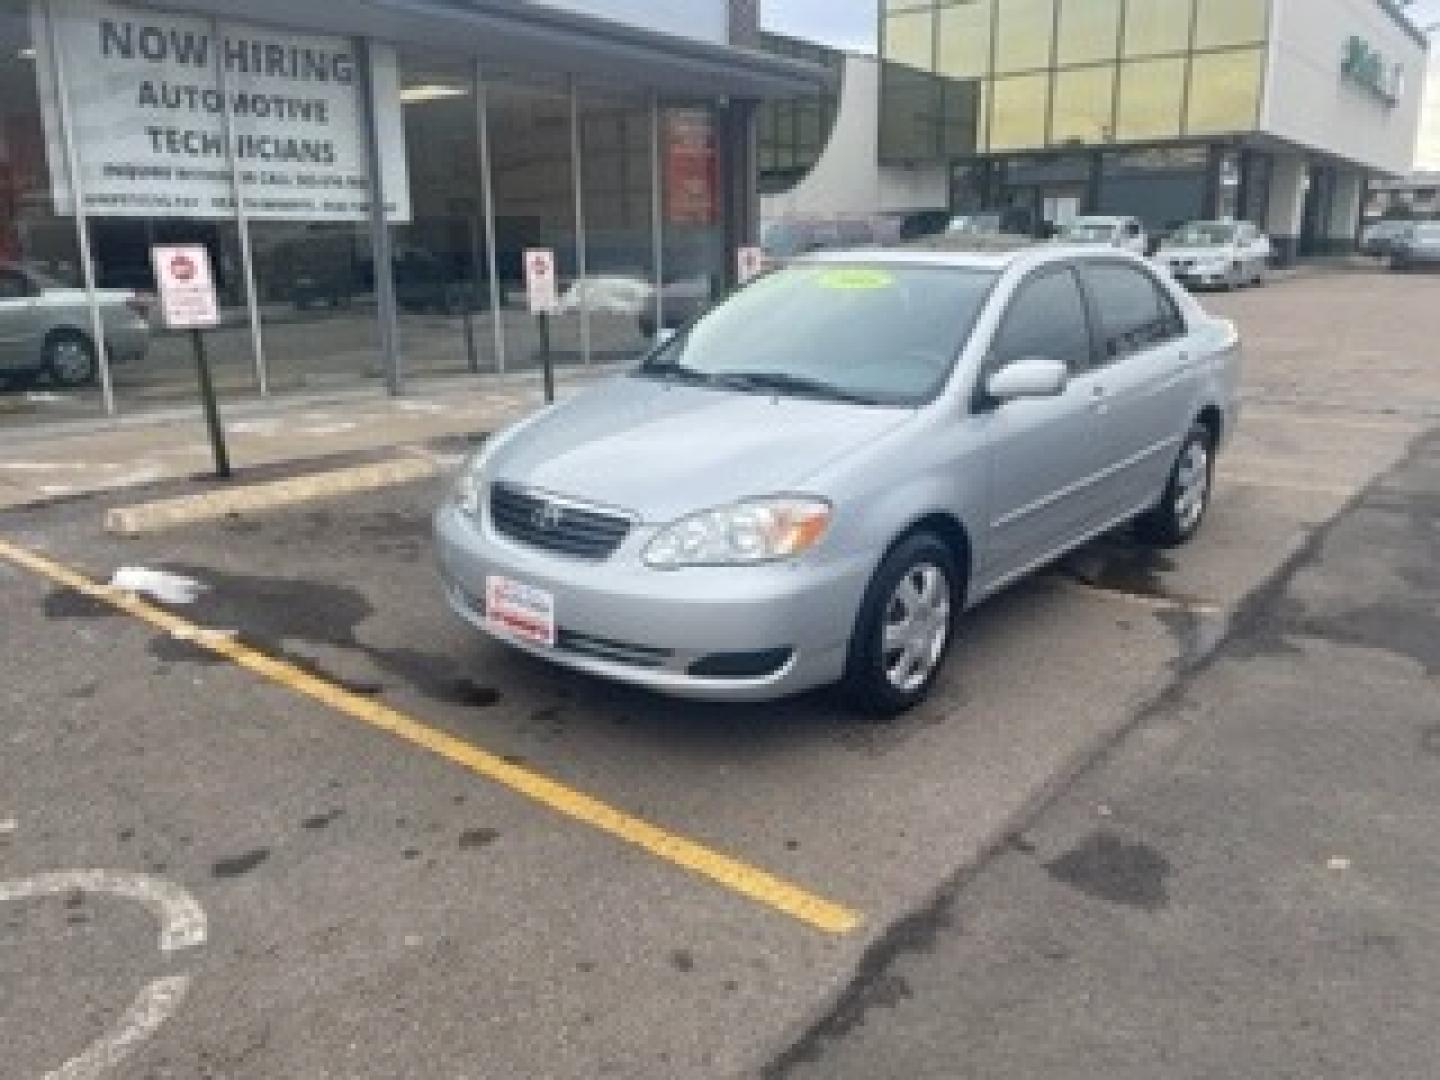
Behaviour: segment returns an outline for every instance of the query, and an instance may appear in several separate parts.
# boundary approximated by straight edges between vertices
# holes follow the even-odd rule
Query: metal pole
[[[468,371],[473,374],[479,371],[478,357],[474,329],[474,311],[475,289],[467,287],[462,294],[461,298],[463,306],[463,335]],[[469,235],[472,278],[478,278],[479,270],[479,255],[475,217],[472,213],[467,219],[467,228]]]
[[[545,399],[547,404],[555,402],[555,383],[553,359],[551,345],[551,317],[549,312],[541,312],[538,317],[542,367]]]
[[[484,212],[492,328],[495,342],[497,371],[502,374],[506,368],[505,357],[506,343],[503,322],[503,310],[499,279],[491,153],[490,155],[488,94],[482,63],[476,60],[474,73],[478,114],[478,141],[482,186],[482,196]]]
[[[80,261],[99,373],[104,411],[110,417],[117,413],[103,321],[98,304],[96,278],[89,235],[80,158],[71,124],[69,95],[65,72],[65,62],[55,25],[54,13],[47,1],[45,8],[48,41],[57,98],[56,116],[61,130],[69,176],[72,207],[75,214]]]
[[[658,91],[650,94],[651,120],[651,142],[652,232],[655,292],[654,298],[656,334],[665,328],[663,209],[663,185],[661,161],[661,113]]]
[[[234,122],[224,55],[222,27],[218,19],[211,19],[211,34],[215,47],[217,74],[217,88],[221,98],[222,137],[224,142],[234,203],[251,340],[257,390],[262,397],[269,394],[268,372],[258,300],[249,225],[234,147]]]
[[[583,178],[579,102],[576,80],[572,77],[569,81],[570,135],[574,197],[575,232],[577,275],[580,292],[580,329],[582,362],[588,366],[591,361],[591,342],[590,297],[586,282],[588,274],[584,211],[583,206]]]
[[[380,342],[387,391],[392,396],[401,395],[402,388],[398,322],[388,219],[385,203],[384,181],[374,94],[371,53],[369,39],[356,36],[354,43],[357,61],[356,69],[360,79],[362,122],[370,189],[370,224]]]
[[[230,479],[232,475],[212,379],[206,355],[203,332],[198,329],[191,329],[191,336],[204,413],[214,458],[216,476],[220,479]]]

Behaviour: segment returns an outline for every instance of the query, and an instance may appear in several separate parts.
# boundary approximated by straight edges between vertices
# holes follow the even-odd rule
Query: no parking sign
[[[559,303],[558,290],[556,281],[554,252],[550,249],[526,249],[524,253],[526,282],[529,310],[536,314],[552,312],[558,309]]]

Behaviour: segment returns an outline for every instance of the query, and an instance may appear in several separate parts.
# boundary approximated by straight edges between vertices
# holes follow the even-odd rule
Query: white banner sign
[[[158,289],[162,319],[165,326],[171,329],[201,329],[219,326],[220,312],[208,253],[204,245],[170,245],[151,248],[152,262]]]
[[[283,32],[224,22],[216,26],[204,18],[127,8],[99,0],[52,0],[50,7],[68,95],[66,115],[75,143],[86,212],[98,216],[229,218],[235,214],[229,157],[233,153],[247,215],[260,219],[315,221],[362,221],[370,214],[370,193],[364,135],[363,82],[350,38]],[[371,53],[387,215],[393,221],[409,220],[409,197],[396,60],[392,50],[376,44]],[[54,93],[54,63],[43,5],[36,0],[32,19],[37,50],[37,80],[46,126],[50,168],[57,214],[73,213],[73,198]],[[232,115],[229,151],[224,136],[224,111]]]
[[[555,271],[554,252],[549,249],[526,249],[524,253],[527,292],[529,309],[533,313],[554,312],[559,306],[558,288]]]

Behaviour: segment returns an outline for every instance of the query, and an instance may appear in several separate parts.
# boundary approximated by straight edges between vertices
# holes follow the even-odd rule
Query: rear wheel
[[[1209,428],[1197,422],[1189,431],[1183,443],[1164,493],[1159,503],[1136,520],[1136,532],[1143,541],[1159,546],[1178,546],[1187,542],[1198,530],[1208,508],[1212,486],[1214,438]]]
[[[881,715],[894,715],[913,707],[928,695],[951,641],[955,619],[963,594],[953,555],[947,545],[935,535],[924,531],[902,539],[888,554],[877,570],[862,602],[850,648],[846,676],[846,695],[863,711]]]
[[[50,335],[45,341],[42,352],[42,366],[52,383],[63,388],[75,388],[88,385],[95,380],[97,372],[96,354],[93,345],[86,336],[76,331],[58,331]]]

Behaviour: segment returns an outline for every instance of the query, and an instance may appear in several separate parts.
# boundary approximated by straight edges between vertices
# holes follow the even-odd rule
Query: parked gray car
[[[1421,221],[1413,223],[1404,235],[1392,241],[1390,252],[1390,268],[1395,271],[1428,270],[1440,270],[1440,221]]]
[[[68,388],[88,384],[97,376],[97,354],[93,344],[91,319],[85,290],[64,285],[29,267],[0,261],[0,380],[46,375],[54,385]],[[110,357],[117,362],[136,361],[144,357],[149,341],[148,303],[130,290],[101,289],[96,294]]]
[[[930,690],[962,611],[1090,538],[1128,522],[1156,544],[1180,544],[1197,531],[1209,502],[1214,455],[1237,421],[1239,365],[1237,332],[1136,256],[1108,249],[1041,246],[1003,253],[888,251],[817,255],[757,281],[651,352],[635,369],[498,433],[466,466],[435,520],[439,563],[450,602],[462,618],[504,642],[574,668],[681,696],[736,700],[767,699],[843,680],[859,706],[888,714],[914,705]]]

